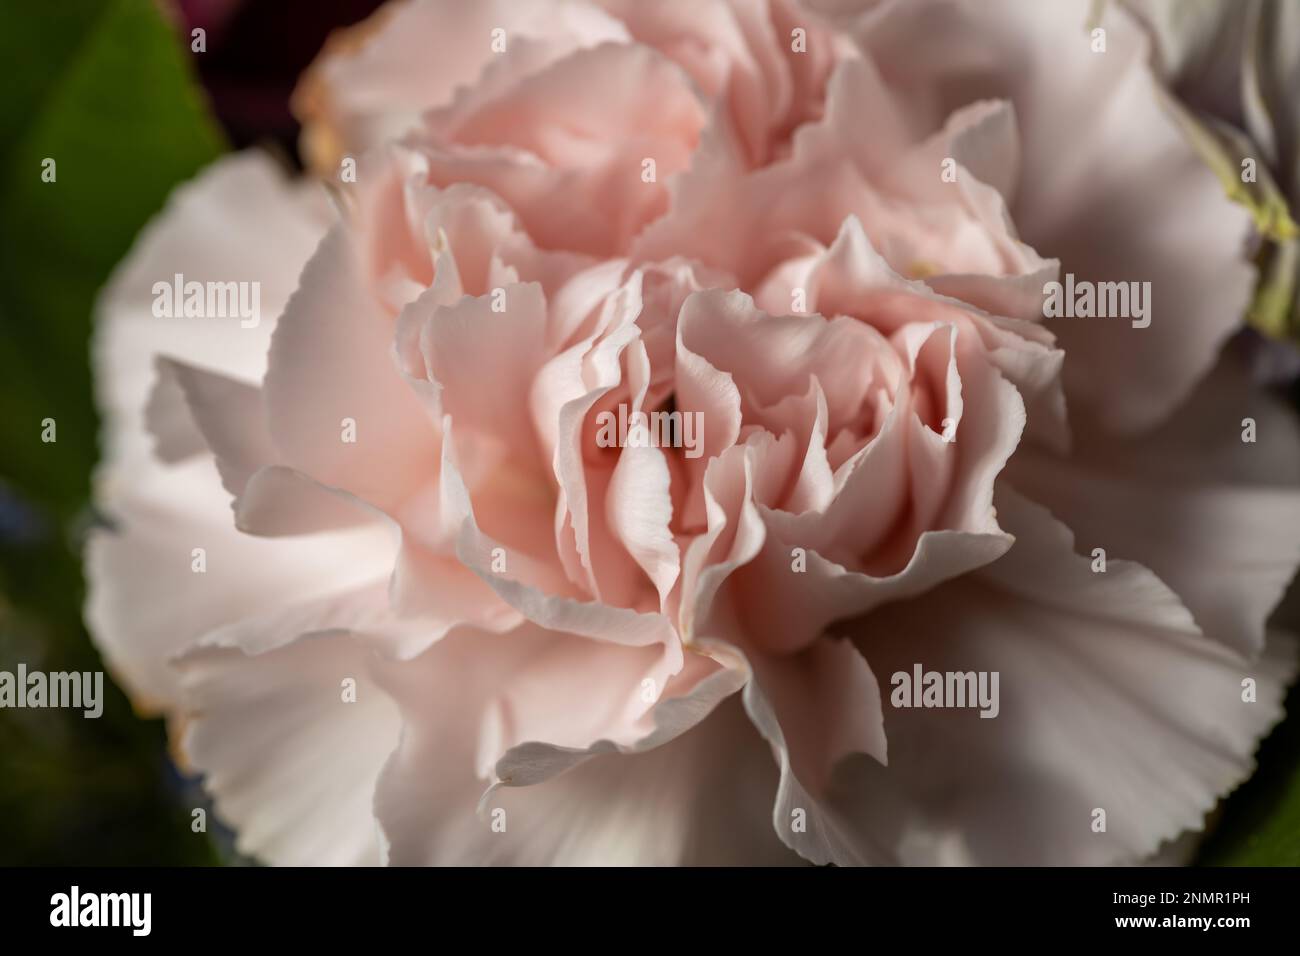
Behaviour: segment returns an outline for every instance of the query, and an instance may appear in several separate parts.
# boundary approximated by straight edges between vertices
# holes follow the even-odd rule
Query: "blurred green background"
[[[6,65],[6,84],[0,94],[0,658],[0,669],[95,670],[101,666],[82,624],[81,543],[96,519],[89,503],[89,477],[96,460],[97,429],[88,362],[90,314],[96,291],[171,189],[232,145],[270,143],[291,159],[295,129],[286,104],[294,80],[331,28],[360,19],[375,0],[318,0],[312,4],[211,0],[166,4],[152,0],[59,0],[53,3],[8,3],[0,16],[0,62]],[[79,711],[0,709],[0,864],[208,864],[240,862],[210,812],[208,833],[191,831],[191,808],[206,805],[199,786],[176,773],[168,758],[163,723],[138,719],[124,695],[107,680],[104,713],[99,720],[82,719]],[[1300,721],[1294,716],[1265,743],[1259,774],[1230,800],[1200,858],[1210,864],[1300,865]],[[189,32],[199,22],[208,30],[206,52],[192,52]],[[42,419],[57,421],[57,443],[41,442]],[[42,182],[42,159],[56,159],[57,182]],[[1289,711],[1300,712],[1300,696],[1292,692]]]

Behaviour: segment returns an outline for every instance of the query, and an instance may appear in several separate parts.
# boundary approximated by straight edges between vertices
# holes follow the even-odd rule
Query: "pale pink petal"
[[[157,455],[164,462],[177,461],[209,450],[215,458],[225,488],[234,496],[238,496],[254,472],[262,466],[274,463],[278,455],[266,426],[261,392],[258,387],[175,359],[159,358],[158,363],[158,381],[146,411],[146,424],[158,439]]]
[[[335,37],[305,76],[295,96],[295,108],[308,122],[308,154],[334,162],[336,152],[358,152],[396,137],[417,125],[421,113],[450,101],[457,88],[474,82],[489,63],[510,53],[512,41],[527,38],[544,41],[558,56],[580,46],[627,38],[621,25],[584,0],[561,0],[557,3],[532,0],[485,0],[468,4],[456,0],[416,0],[387,6],[371,19]]]
[[[177,190],[162,213],[141,234],[127,258],[120,265],[99,299],[92,351],[96,368],[97,397],[105,425],[105,459],[111,463],[148,459],[151,445],[142,418],[155,378],[155,356],[172,356],[246,382],[261,381],[272,329],[328,222],[325,196],[309,185],[290,185],[268,156],[248,151],[218,161],[195,180]],[[261,315],[256,325],[238,316],[212,317],[154,316],[155,283],[173,284],[178,273],[187,282],[256,282]]]
[[[344,631],[318,630],[275,649],[253,654],[229,646],[192,650],[180,663],[184,676],[185,708],[192,715],[181,744],[193,767],[204,774],[204,786],[214,797],[217,816],[238,830],[238,850],[275,865],[377,865],[384,857],[372,806],[376,782],[385,759],[398,743],[401,724],[397,707],[374,678],[366,642]],[[355,697],[347,700],[349,680]],[[314,626],[307,618],[299,625]]]
[[[452,730],[462,725],[463,703],[451,686],[458,669],[449,660],[432,675],[415,673],[390,685],[403,704],[408,726],[401,746],[383,771],[375,806],[391,848],[390,862],[397,865],[708,865],[756,863],[789,865],[798,861],[772,834],[768,807],[751,796],[773,791],[777,777],[768,751],[732,697],[685,734],[659,747],[636,755],[611,754],[595,757],[546,782],[527,787],[497,789],[480,811],[481,782],[474,773],[473,734],[465,745]],[[437,801],[442,812],[430,815],[406,796],[413,790]],[[426,692],[433,675],[454,699]]]
[[[539,784],[593,758],[607,753],[640,754],[659,747],[692,729],[726,698],[739,690],[747,676],[727,647],[713,649],[702,643],[698,653],[689,655],[681,669],[660,686],[661,672],[645,669],[645,654],[640,661],[626,649],[582,649],[582,663],[566,662],[563,651],[556,656],[553,670],[549,660],[530,665],[530,672],[552,673],[552,679],[533,707],[509,690],[492,700],[480,745],[480,774],[490,773],[491,785],[480,799],[480,808],[488,804],[495,792],[504,787],[521,787]],[[608,672],[601,684],[612,696],[613,716],[592,709],[605,695],[583,694],[584,707],[575,707],[571,702],[598,669]],[[556,699],[568,699],[562,719],[555,711]],[[620,673],[630,676],[631,684],[616,677]],[[573,694],[563,693],[564,686],[573,686]],[[632,694],[631,704],[623,697]]]
[[[229,499],[210,458],[195,458],[188,462],[157,470],[120,489],[103,505],[111,526],[91,534],[86,549],[89,590],[84,614],[118,680],[138,699],[138,706],[153,712],[175,701],[175,677],[166,659],[220,625],[277,608],[284,602],[306,600],[385,575],[392,566],[394,549],[390,530],[379,524],[295,539],[266,540],[240,533],[235,527]]]
[[[802,662],[787,662],[768,668],[774,693],[766,689],[758,670],[746,687],[742,698],[751,721],[772,747],[781,774],[772,813],[772,826],[784,844],[814,864],[864,864],[872,861],[872,847],[856,832],[843,824],[835,807],[826,803],[826,780],[836,763],[852,757],[884,766],[885,736],[881,723],[880,692],[870,668],[850,643],[822,641],[802,653]],[[830,719],[840,725],[841,740],[819,739],[817,722]]]
[[[657,448],[625,448],[621,452],[605,497],[606,520],[612,534],[624,547],[654,584],[663,605],[679,574],[680,556],[671,532],[672,502],[670,495],[670,475],[664,452]]]
[[[686,166],[704,123],[704,112],[686,77],[677,66],[647,48],[620,44],[606,44],[572,53],[485,104],[476,104],[463,116],[441,117],[430,131],[426,149],[433,183],[473,182],[491,189],[510,205],[540,247],[596,254],[618,254],[642,228],[668,208],[665,181]]]
[[[347,528],[385,518],[383,513],[347,492],[325,486],[307,475],[285,466],[269,465],[252,472],[233,504],[235,527],[248,534],[269,537],[310,534]]]
[[[892,87],[914,111],[929,111],[934,126],[970,98],[998,96],[1014,102],[1023,148],[1020,181],[1011,212],[1023,238],[1044,255],[1060,259],[1062,273],[1093,282],[1150,282],[1149,327],[1134,327],[1129,319],[1063,318],[1048,322],[1070,359],[1063,370],[1072,412],[1089,414],[1110,429],[1131,432],[1147,429],[1167,417],[1211,366],[1222,342],[1239,324],[1253,288],[1254,271],[1243,256],[1250,215],[1231,201],[1161,103],[1162,91],[1149,66],[1149,45],[1139,25],[1114,4],[1105,11],[1106,52],[1093,53],[1088,25],[1091,6],[1082,0],[1037,5],[1005,0],[966,6],[950,0],[890,4],[886,12],[863,19],[857,35]]]
[[[722,99],[750,163],[765,163],[793,127],[819,114],[822,89],[838,51],[834,37],[814,18],[808,17],[792,3],[779,0],[757,3],[722,0],[661,0],[652,4],[628,0],[598,0],[602,6],[625,23],[634,41],[651,46],[681,65],[710,99]],[[794,52],[794,28],[803,29],[803,52]]]
[[[1150,571],[1129,562],[1110,562],[1106,574],[1094,574],[1087,555],[1076,555],[1070,532],[1039,507],[1008,493],[999,497],[999,516],[1018,541],[1005,558],[918,601],[884,607],[861,622],[855,641],[883,683],[919,664],[927,671],[999,673],[999,714],[983,719],[977,709],[897,708],[886,690],[885,729],[891,746],[888,770],[860,761],[847,766],[832,787],[837,822],[875,862],[915,864],[1056,864],[1101,865],[1137,862],[1183,831],[1202,828],[1206,812],[1253,769],[1251,755],[1260,737],[1281,715],[1282,693],[1295,668],[1294,643],[1274,642],[1264,657],[1251,663],[1201,635],[1185,607]],[[1244,679],[1257,681],[1257,702],[1243,700]],[[1094,832],[1095,810],[1106,811],[1106,830]]]
[[[383,664],[384,682],[402,706],[405,727],[402,745],[385,772],[386,779],[436,774],[442,783],[429,782],[434,792],[442,791],[450,817],[458,802],[465,811],[479,804],[486,811],[498,788],[533,786],[603,753],[642,753],[665,744],[703,720],[721,700],[739,688],[743,674],[696,655],[681,676],[666,687],[648,687],[652,648],[593,642],[585,637],[526,625],[503,635],[457,629],[414,660]],[[382,787],[377,810],[386,827],[439,829],[439,817],[424,814],[418,823],[384,797]],[[400,863],[432,850],[413,839],[404,839],[393,860]]]
[[[1085,434],[1069,460],[1040,453],[1017,455],[1008,474],[1015,486],[1074,528],[1084,554],[1101,547],[1107,561],[1119,558],[1135,560],[1150,568],[1181,596],[1206,635],[1246,654],[1258,654],[1265,645],[1265,622],[1300,565],[1300,544],[1294,530],[1300,526],[1300,442],[1293,413],[1251,388],[1243,370],[1229,356],[1200,387],[1177,420],[1138,440],[1122,441],[1103,434]],[[1254,421],[1255,443],[1242,442],[1245,418]]]
[[[423,484],[436,468],[438,434],[421,400],[400,374],[393,352],[394,322],[367,290],[353,233],[342,223],[331,230],[303,272],[300,288],[288,305],[271,342],[269,366],[263,388],[268,427],[282,462],[327,485],[345,490],[391,513]]]

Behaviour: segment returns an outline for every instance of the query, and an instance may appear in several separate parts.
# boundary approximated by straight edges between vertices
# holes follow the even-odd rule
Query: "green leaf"
[[[152,0],[64,0],[51,4],[24,4],[6,12],[0,39],[0,62],[5,63],[8,91],[0,103],[0,249],[0,374],[5,382],[6,412],[0,419],[0,441],[5,448],[6,477],[26,493],[68,518],[84,499],[95,454],[96,423],[89,377],[87,347],[94,296],[143,224],[161,205],[171,189],[221,152],[223,141],[190,77],[186,49]],[[55,418],[58,442],[41,442],[41,419]],[[54,182],[42,181],[45,160],[53,160]]]

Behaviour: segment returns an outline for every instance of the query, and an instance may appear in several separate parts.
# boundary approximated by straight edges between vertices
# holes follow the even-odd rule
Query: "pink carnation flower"
[[[1085,2],[796,3],[790,0],[419,1],[394,5],[331,44],[299,88],[310,153],[325,180],[288,182],[259,154],[228,157],[175,195],[104,292],[95,355],[107,428],[98,499],[116,526],[91,540],[88,621],[108,661],[142,708],[161,712],[246,852],[274,863],[1108,863],[1141,861],[1189,830],[1248,772],[1294,668],[1293,643],[1263,625],[1298,563],[1300,449],[1293,423],[1246,390],[1218,351],[1239,322],[1256,278],[1243,253],[1249,226],[1163,110],[1141,30],[1119,9],[1106,12],[1107,50],[1091,50]],[[1069,282],[1149,282],[1145,318],[1043,318],[1045,287]],[[249,282],[258,313],[211,314],[212,287]]]

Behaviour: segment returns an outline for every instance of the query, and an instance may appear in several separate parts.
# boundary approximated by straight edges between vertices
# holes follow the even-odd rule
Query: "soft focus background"
[[[250,146],[269,148],[296,165],[297,127],[287,105],[295,81],[331,30],[366,17],[380,0],[59,0],[43,3],[6,0],[0,8],[0,60],[6,75],[0,94],[0,670],[14,671],[19,661],[43,671],[97,670],[101,665],[80,621],[84,589],[79,556],[85,532],[98,520],[89,504],[89,477],[98,453],[87,348],[94,295],[142,225],[160,208],[171,189],[225,150]],[[0,709],[0,864],[213,864],[242,862],[209,811],[207,833],[191,831],[191,809],[208,806],[199,787],[172,767],[161,721],[140,719],[107,676],[103,717],[88,721],[77,711]],[[1294,716],[1265,742],[1258,775],[1233,796],[1198,858],[1208,864],[1300,865],[1300,694],[1291,693],[1288,709]],[[1296,402],[1295,353],[1266,351],[1250,332],[1239,345],[1281,362],[1284,395]],[[41,162],[47,156],[57,160],[57,183],[41,182]],[[41,442],[41,421],[56,419],[57,443]],[[205,30],[206,51],[192,51],[192,30]]]

